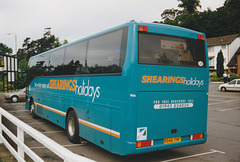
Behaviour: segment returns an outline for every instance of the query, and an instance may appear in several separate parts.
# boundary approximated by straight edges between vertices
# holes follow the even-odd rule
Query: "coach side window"
[[[49,72],[49,63],[50,53],[49,53],[42,55],[38,56],[38,58],[37,65],[40,71],[39,72],[40,74],[38,75],[43,76],[50,75]]]
[[[29,65],[28,69],[29,67],[28,72],[28,81],[30,82],[33,78],[37,76],[36,72],[34,71],[38,70],[37,64],[38,58],[39,57],[34,57],[30,59],[29,62],[29,63],[28,67]]]
[[[36,66],[38,58],[36,57],[34,57],[30,59],[29,62],[29,68],[31,68],[35,66]]]
[[[82,41],[84,42],[80,42],[67,47],[66,50],[64,62],[64,74],[67,75],[83,74],[88,73],[87,69],[85,67],[86,61],[86,55],[87,41]]]
[[[123,30],[119,30],[112,32],[93,38],[89,40],[87,55],[87,65],[91,74],[112,73],[120,73],[122,69],[121,65],[120,64],[120,58],[121,50],[122,36]]]
[[[63,64],[64,56],[65,48],[61,48],[63,49],[59,49],[55,51],[51,52],[49,63],[49,74],[52,75],[64,75],[63,72]]]

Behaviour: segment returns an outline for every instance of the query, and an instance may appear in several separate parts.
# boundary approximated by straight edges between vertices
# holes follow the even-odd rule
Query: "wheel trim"
[[[70,136],[74,136],[75,132],[75,123],[73,118],[70,118],[68,122],[68,132]]]
[[[13,102],[17,102],[18,98],[17,100],[17,97],[13,97],[12,100]]]
[[[31,113],[34,113],[35,111],[35,105],[33,104],[31,104],[31,110],[30,108]]]

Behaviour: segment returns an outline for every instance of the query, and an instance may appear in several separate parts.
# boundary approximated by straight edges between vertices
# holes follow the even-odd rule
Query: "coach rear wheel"
[[[36,119],[37,117],[37,115],[35,113],[35,105],[33,100],[31,100],[30,105],[30,112],[33,118]]]
[[[77,118],[74,111],[70,111],[67,117],[66,123],[66,127],[67,135],[69,139],[72,143],[78,143],[80,142],[79,131],[79,126]]]

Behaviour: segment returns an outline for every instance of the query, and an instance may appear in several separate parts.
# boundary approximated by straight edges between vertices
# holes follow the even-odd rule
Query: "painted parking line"
[[[57,133],[61,133],[66,131],[49,131],[47,132],[42,132],[40,133],[46,134]]]
[[[80,146],[87,145],[85,144],[72,144],[70,145],[61,145],[64,147],[69,147]],[[36,149],[45,149],[47,147],[42,146],[40,147],[30,147],[30,149],[33,149],[31,150]]]
[[[163,161],[161,162],[168,162],[180,160],[191,158],[196,157],[202,156],[210,154],[218,153],[223,154],[225,154],[225,152],[219,151],[214,149],[210,149],[210,151],[208,152],[198,154],[187,156],[182,157],[178,158],[171,159]]]
[[[15,111],[8,111],[9,113],[22,112],[27,112],[28,111],[29,113],[29,110],[19,110]]]
[[[225,109],[219,110],[215,110],[218,111],[223,112],[227,111],[240,109],[240,107],[236,107],[234,108]]]
[[[209,100],[214,101],[220,101],[221,102],[223,100],[219,99],[210,99],[209,97],[208,101],[211,101]]]
[[[220,104],[225,103],[232,102],[239,101],[240,99],[236,99],[238,100],[231,100],[225,101],[214,103],[209,103],[208,106]]]
[[[209,97],[214,97],[221,98],[225,98],[238,99],[240,97],[231,96],[227,95],[229,96],[221,95],[223,96],[219,95],[209,95]]]
[[[30,115],[16,115],[16,117],[20,118],[24,117],[24,118],[28,117],[31,118],[33,117],[29,114]]]
[[[37,124],[40,124],[49,123],[47,122],[37,122],[33,123],[25,123],[29,125],[35,124],[33,125]]]

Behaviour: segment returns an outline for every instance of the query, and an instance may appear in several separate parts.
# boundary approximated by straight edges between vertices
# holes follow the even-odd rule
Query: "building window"
[[[212,46],[213,47],[208,47],[208,52],[214,52],[214,47]]]
[[[222,49],[226,49],[226,45],[222,45],[221,48]]]
[[[215,63],[214,58],[214,56],[210,56],[209,59],[209,66],[214,67]]]

